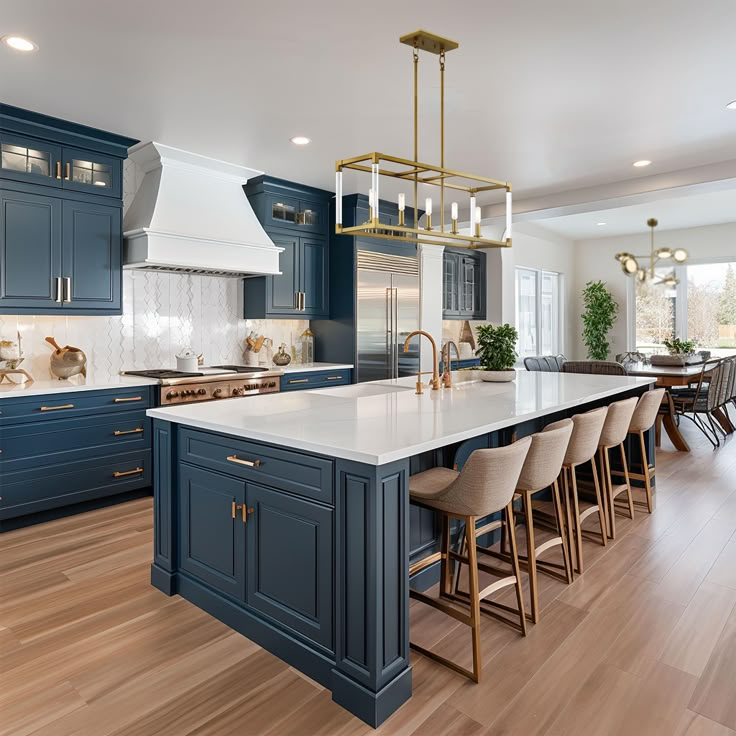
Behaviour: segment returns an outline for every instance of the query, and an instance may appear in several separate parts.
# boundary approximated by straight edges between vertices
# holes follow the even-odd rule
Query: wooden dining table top
[[[640,362],[626,365],[627,374],[633,376],[652,377],[656,377],[658,386],[678,386],[687,385],[700,377],[703,367],[703,363],[691,364],[682,366],[660,365],[653,365],[646,363]]]

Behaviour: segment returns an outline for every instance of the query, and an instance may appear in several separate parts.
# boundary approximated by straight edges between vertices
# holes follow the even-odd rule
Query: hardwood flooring
[[[675,453],[666,438],[658,456],[656,506],[651,516],[638,512],[634,521],[619,517],[616,540],[605,548],[585,541],[586,573],[569,586],[544,576],[540,578],[541,621],[524,638],[493,620],[483,619],[483,679],[479,686],[414,652],[414,697],[375,733],[423,736],[602,736],[736,736],[736,437],[715,453],[697,431],[683,427],[693,453]],[[149,585],[152,527],[151,501],[145,499],[0,535],[0,736],[361,736],[374,731],[333,703],[329,692],[184,600],[166,597]],[[412,606],[412,638],[468,665],[471,643],[466,628],[435,611],[416,604]]]

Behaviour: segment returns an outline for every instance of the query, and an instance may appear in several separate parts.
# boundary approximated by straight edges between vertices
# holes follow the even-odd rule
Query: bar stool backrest
[[[550,430],[537,433],[531,436],[532,443],[526,458],[516,488],[520,491],[536,491],[548,487],[556,480],[560,473],[565,455],[573,428],[573,422],[569,419],[565,419],[558,422],[559,426]]]
[[[473,451],[455,480],[450,484],[441,498],[443,504],[453,508],[454,512],[460,515],[482,517],[499,511],[506,507],[512,499],[519,475],[532,442],[531,437],[525,437],[507,446]]]
[[[647,392],[640,397],[633,414],[628,431],[631,432],[644,432],[651,428],[655,421],[660,407],[666,391],[664,388],[658,388]]]
[[[604,406],[572,417],[573,428],[563,462],[564,465],[573,466],[589,461],[596,454],[602,429],[606,419],[608,408]],[[552,431],[563,425],[566,420],[562,420],[546,426],[544,432]]]
[[[605,447],[612,447],[621,444],[625,439],[635,410],[638,402],[637,396],[615,402],[609,405],[606,419],[601,433],[600,442],[600,446]]]
[[[626,375],[626,368],[618,362],[589,360],[589,361],[566,361],[562,367],[562,373],[574,373],[604,375]]]

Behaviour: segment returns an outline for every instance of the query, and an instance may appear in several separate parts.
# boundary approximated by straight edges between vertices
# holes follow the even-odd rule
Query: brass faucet
[[[435,340],[428,332],[421,330],[417,330],[410,333],[405,340],[404,349],[404,353],[408,352],[410,339],[417,335],[422,335],[428,338],[432,346],[433,356],[433,366],[431,384],[433,390],[440,390],[440,384],[438,356],[437,346]],[[417,375],[416,390],[417,394],[423,394],[423,386],[421,376],[430,373],[429,371],[426,372],[418,371]]]
[[[443,386],[450,389],[452,385],[451,373],[451,369],[450,346],[454,347],[458,362],[460,361],[459,351],[456,343],[452,340],[448,340],[444,345],[442,351],[443,372],[442,379]]]

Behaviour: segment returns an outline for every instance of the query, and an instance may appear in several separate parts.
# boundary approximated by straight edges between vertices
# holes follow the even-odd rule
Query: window
[[[715,356],[730,354],[736,346],[736,261],[701,264],[689,264],[675,269],[680,282],[676,287],[667,287],[646,284],[633,286],[635,301],[634,332],[636,349],[645,353],[664,352],[663,341],[673,336],[695,340],[698,348],[711,351]]]
[[[561,326],[561,291],[560,287],[561,277],[559,273],[526,268],[516,268],[516,323],[519,334],[519,343],[518,350],[520,357],[538,355],[557,354],[562,351]]]

